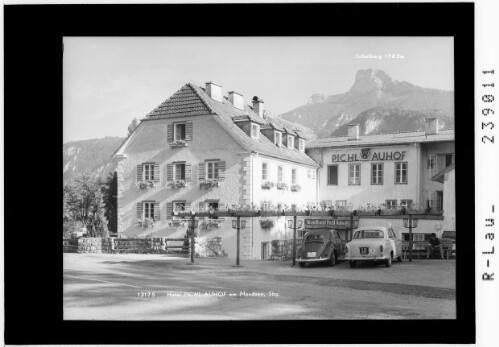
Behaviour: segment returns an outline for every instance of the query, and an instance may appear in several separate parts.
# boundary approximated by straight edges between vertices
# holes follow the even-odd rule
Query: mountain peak
[[[390,86],[397,82],[385,72],[383,70],[368,69],[357,71],[354,83],[350,90],[352,92],[362,93],[375,92],[379,92],[386,89]]]

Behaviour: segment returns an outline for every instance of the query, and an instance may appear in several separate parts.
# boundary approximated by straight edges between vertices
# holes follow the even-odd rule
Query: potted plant
[[[262,219],[261,221],[260,219],[260,224],[261,228],[266,230],[271,229],[274,227],[274,223],[273,220],[269,219]]]
[[[148,190],[154,187],[155,185],[154,181],[149,181],[143,180],[136,183],[137,188],[142,189],[144,189]]]
[[[301,186],[297,184],[293,184],[295,185],[291,185],[290,190],[293,192],[297,192],[301,191]]]
[[[218,180],[206,180],[201,182],[200,183],[200,189],[210,190],[215,187],[218,187]]]
[[[178,180],[170,182],[169,182],[167,186],[172,189],[181,188],[186,186],[186,181],[184,180]]]
[[[422,215],[426,214],[427,210],[427,209],[419,205],[411,204],[409,205],[408,205],[405,211],[405,214],[409,214],[414,215],[412,214],[418,215]]]
[[[188,144],[189,143],[185,140],[176,140],[174,141],[169,143],[170,147],[173,148],[182,147],[186,147]]]
[[[273,188],[275,185],[275,183],[268,181],[262,183],[261,188],[265,190],[269,190]]]
[[[335,216],[348,216],[352,215],[352,205],[350,204],[349,206],[345,206],[337,204],[336,203],[334,209],[332,213]]]
[[[278,182],[276,185],[276,188],[279,190],[286,190],[288,189],[288,185],[286,183],[282,182]]]
[[[367,205],[365,206],[360,205],[356,211],[356,215],[359,216],[374,216],[378,215],[379,211],[379,207],[378,206],[373,204],[367,203]]]
[[[150,218],[142,218],[137,220],[137,224],[138,226],[143,228],[144,229],[148,229],[153,227],[154,225],[154,220]]]

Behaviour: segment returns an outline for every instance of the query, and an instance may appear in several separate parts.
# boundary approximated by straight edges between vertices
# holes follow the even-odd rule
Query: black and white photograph
[[[470,344],[492,347],[497,339],[497,208],[497,129],[495,125],[498,51],[491,19],[494,6],[484,5],[489,0],[431,3],[297,3],[213,2],[198,0],[125,3],[51,2],[39,5],[16,1],[4,5],[4,115],[3,187],[3,260],[4,341],[8,345],[157,345]]]
[[[64,37],[64,115],[64,232],[64,320],[227,320],[402,319],[456,319],[455,283],[456,233],[453,39],[449,37],[186,37],[156,38]]]

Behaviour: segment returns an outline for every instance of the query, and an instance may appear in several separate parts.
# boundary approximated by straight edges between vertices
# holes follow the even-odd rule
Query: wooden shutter
[[[186,121],[185,130],[185,137],[186,141],[192,141],[193,135],[193,122],[191,121],[187,122]]]
[[[160,219],[160,215],[159,202],[155,202],[154,205],[154,221],[159,221]]]
[[[138,219],[142,219],[143,213],[143,203],[141,202],[137,202],[137,217]]]
[[[137,165],[137,180],[138,182],[142,181],[143,170],[143,166],[144,165],[141,164]]]
[[[167,181],[172,181],[173,179],[173,164],[167,164]]]
[[[167,127],[167,141],[168,143],[173,142],[174,131],[173,128],[173,124],[168,124]]]
[[[225,161],[219,161],[218,164],[218,174],[219,180],[223,180],[225,179],[225,175],[226,165]]]
[[[159,182],[160,180],[160,175],[159,164],[155,164],[154,167],[154,182]]]
[[[206,166],[205,162],[200,162],[198,166],[198,179],[201,180],[205,180],[206,173],[205,164]]]
[[[192,165],[189,163],[185,163],[185,179],[186,181],[190,181],[192,177]]]
[[[173,207],[173,203],[171,202],[167,202],[166,205],[166,219],[172,219]]]
[[[187,203],[187,201],[184,206],[184,211],[190,211],[191,209],[191,203]]]

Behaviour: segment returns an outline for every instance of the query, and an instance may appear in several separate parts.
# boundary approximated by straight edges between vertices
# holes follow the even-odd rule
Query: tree
[[[87,229],[87,234],[92,237],[101,236],[108,236],[107,221],[104,214],[103,192],[102,191],[103,181],[99,178],[94,178],[88,175],[80,175],[71,184],[64,186],[64,207],[65,215],[62,217],[74,221],[79,221],[83,223]]]
[[[105,216],[108,221],[108,230],[116,234],[117,230],[117,172],[111,172],[108,177],[105,184],[102,188],[103,194],[103,199],[105,206]]]
[[[132,122],[131,123],[128,127],[128,135],[129,137],[138,126],[139,122],[137,118],[133,118]]]

